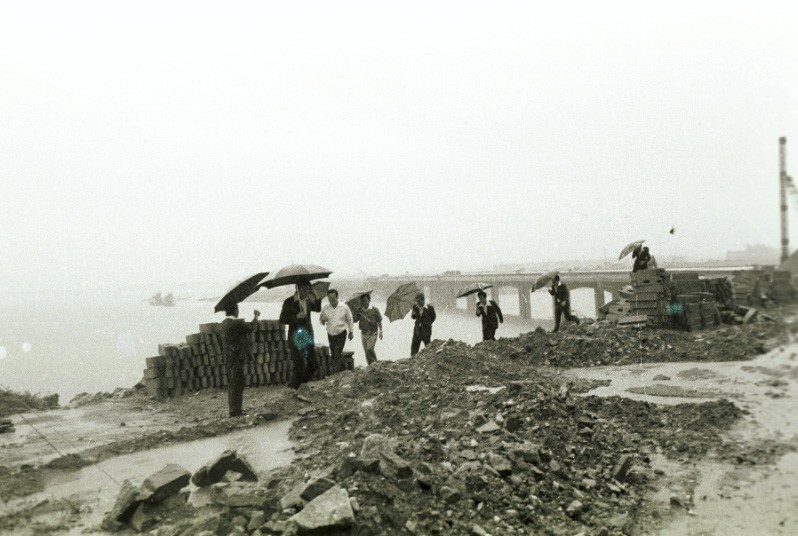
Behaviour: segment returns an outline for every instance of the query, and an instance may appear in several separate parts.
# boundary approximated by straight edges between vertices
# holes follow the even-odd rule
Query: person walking
[[[575,322],[578,326],[581,322],[576,316],[571,313],[570,306],[570,293],[566,285],[560,281],[560,275],[555,275],[549,292],[554,298],[554,306],[555,326],[553,332],[558,332],[561,320],[561,316],[565,316],[566,320]]]
[[[257,323],[260,312],[255,310],[253,319],[249,324],[238,318],[239,311],[238,304],[228,306],[225,312],[227,317],[220,324],[218,332],[222,342],[224,363],[227,375],[228,391],[228,408],[230,417],[240,416],[243,412],[242,408],[244,384],[244,377],[243,370],[244,364],[251,356],[250,344],[248,334],[257,330]]]
[[[476,308],[476,316],[481,317],[483,341],[490,340],[495,340],[495,334],[499,323],[503,323],[503,314],[498,304],[492,300],[487,300],[487,294],[481,290],[477,294],[478,302]]]
[[[313,353],[314,343],[311,319],[311,312],[320,312],[321,304],[312,291],[312,287],[309,282],[297,284],[297,289],[294,295],[286,299],[283,303],[279,319],[280,323],[288,325],[288,341],[292,356],[293,366],[293,372],[289,385],[297,390],[301,384],[311,380],[316,372],[315,356]]]
[[[425,303],[425,297],[423,293],[418,293],[416,297],[416,303],[413,307],[411,313],[411,318],[415,319],[413,336],[411,344],[411,356],[417,354],[422,341],[426,347],[430,344],[432,331],[432,325],[437,317],[433,306]]]
[[[358,315],[359,317],[359,327],[361,331],[361,337],[367,363],[368,366],[377,361],[377,357],[375,349],[377,338],[383,339],[382,315],[376,307],[371,306],[371,297],[367,293],[360,297],[362,308]]]
[[[353,339],[353,333],[354,325],[352,313],[346,304],[339,302],[339,294],[337,290],[330,288],[327,292],[328,304],[321,308],[320,320],[321,324],[326,327],[332,360],[332,374],[344,370],[342,355],[346,343],[347,335],[349,340]]]

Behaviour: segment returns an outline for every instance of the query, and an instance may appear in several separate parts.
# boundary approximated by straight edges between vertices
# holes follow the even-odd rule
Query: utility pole
[[[780,188],[780,204],[781,226],[781,253],[780,262],[784,263],[789,256],[788,218],[786,193],[787,185],[786,158],[786,136],[779,138],[779,154],[780,174],[779,178]]]

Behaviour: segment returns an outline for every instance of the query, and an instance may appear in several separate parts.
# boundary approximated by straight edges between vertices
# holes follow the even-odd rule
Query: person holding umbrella
[[[416,302],[411,311],[411,318],[415,319],[413,338],[411,344],[411,356],[417,354],[420,348],[421,342],[424,342],[425,347],[430,344],[432,331],[432,325],[436,318],[435,308],[429,304],[425,304],[425,295],[420,291],[416,296]]]
[[[478,302],[476,308],[476,316],[481,317],[483,338],[483,341],[490,340],[495,340],[495,334],[499,323],[503,323],[503,314],[498,304],[492,300],[487,301],[487,295],[484,290],[480,290],[477,294]]]
[[[338,291],[334,289],[327,289],[328,304],[321,309],[320,320],[322,325],[326,326],[334,370],[333,372],[343,371],[342,354],[348,334],[349,341],[353,339],[353,317],[352,313],[347,305],[339,302],[339,298]]]
[[[314,346],[313,331],[311,320],[311,312],[321,312],[321,303],[313,293],[310,281],[303,281],[296,284],[297,289],[294,295],[286,299],[283,303],[279,319],[280,323],[288,325],[288,339],[291,350],[294,367],[290,386],[295,389],[299,388],[301,384],[311,380],[316,372],[315,357],[312,352]]]
[[[553,332],[558,332],[561,320],[561,316],[564,315],[566,320],[576,322],[577,326],[581,322],[576,316],[571,313],[570,306],[570,293],[566,285],[560,281],[560,275],[555,275],[553,279],[551,287],[548,292],[554,297],[554,306],[555,326]]]
[[[239,309],[237,304],[228,304],[225,311],[227,317],[221,322],[218,332],[221,338],[228,385],[228,400],[229,416],[234,417],[242,415],[242,408],[244,384],[244,377],[243,368],[244,364],[250,357],[250,344],[248,336],[250,332],[256,331],[260,312],[255,309],[253,320],[249,324],[238,318]]]
[[[366,293],[360,296],[361,306],[359,312],[359,327],[361,331],[362,342],[368,366],[377,361],[377,356],[375,350],[376,341],[383,338],[382,315],[376,307],[371,306],[371,299],[370,294]]]

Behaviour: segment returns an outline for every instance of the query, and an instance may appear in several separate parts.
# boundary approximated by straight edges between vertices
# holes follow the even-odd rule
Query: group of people
[[[368,366],[377,361],[376,341],[383,338],[383,317],[379,310],[371,304],[371,297],[368,293],[359,297],[360,302],[354,311],[340,300],[338,290],[331,288],[327,291],[327,304],[323,306],[309,283],[298,284],[295,293],[283,301],[279,322],[288,326],[288,338],[293,364],[290,386],[296,389],[313,378],[317,371],[316,359],[312,359],[315,343],[311,312],[320,313],[320,322],[326,329],[334,373],[343,369],[343,351],[347,340],[354,340],[354,324],[358,325]],[[260,312],[256,310],[252,321],[248,322],[238,318],[238,304],[228,305],[225,311],[226,316],[219,328],[228,380],[228,403],[230,417],[241,415],[244,384],[243,366],[249,356],[250,348],[248,334],[256,330]],[[414,324],[410,356],[417,354],[422,344],[429,345],[432,337],[432,327],[437,317],[435,308],[426,302],[424,293],[417,293],[411,313]],[[488,300],[484,289],[477,292],[476,316],[481,318],[483,340],[495,340],[495,332],[504,319],[501,309],[494,300]],[[567,288],[556,275],[549,291],[555,299],[555,332],[559,330],[561,316],[578,324],[580,320],[570,312],[570,296]]]

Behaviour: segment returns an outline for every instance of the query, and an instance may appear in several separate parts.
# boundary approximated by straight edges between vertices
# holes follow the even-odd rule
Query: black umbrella
[[[248,277],[237,283],[227,291],[215,307],[214,312],[226,311],[229,306],[236,305],[257,291],[262,280],[269,275],[269,272],[261,272]]]
[[[282,268],[260,284],[266,288],[274,288],[280,286],[305,283],[314,280],[328,278],[332,271],[318,265],[306,264],[298,264],[296,265],[290,265]]]
[[[551,271],[553,272],[548,272],[538,277],[534,283],[532,288],[532,292],[548,285],[549,281],[550,283],[558,273],[557,271]]]
[[[493,287],[493,285],[482,283],[478,283],[476,284],[470,285],[461,290],[457,297],[458,298],[466,297],[480,292]]]
[[[411,282],[399,286],[388,298],[386,306],[385,314],[391,322],[398,320],[403,319],[412,308],[416,301],[416,296],[420,293],[420,289],[417,287],[416,282]]]

